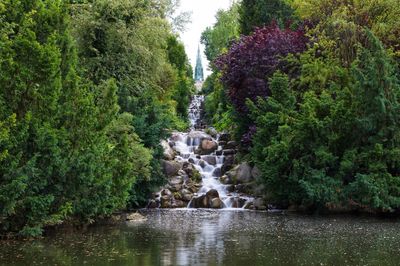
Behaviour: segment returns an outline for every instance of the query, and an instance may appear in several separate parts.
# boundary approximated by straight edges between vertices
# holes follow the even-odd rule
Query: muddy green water
[[[260,265],[400,265],[400,221],[374,218],[333,216],[325,217],[245,211],[224,210],[220,211],[202,210],[167,210],[163,211],[149,211],[144,213],[148,220],[140,223],[134,223],[118,226],[99,226],[82,233],[60,233],[54,236],[29,242],[0,241],[0,265],[155,265],[243,265],[247,266]]]

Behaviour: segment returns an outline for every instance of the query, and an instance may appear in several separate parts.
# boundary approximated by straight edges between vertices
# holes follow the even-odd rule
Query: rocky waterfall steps
[[[216,209],[227,208],[262,209],[268,209],[262,198],[255,198],[257,187],[255,180],[259,172],[256,167],[252,167],[246,162],[236,165],[237,142],[231,140],[229,134],[223,133],[217,133],[214,129],[205,127],[201,118],[204,96],[194,95],[189,108],[190,132],[174,132],[168,140],[164,140],[161,144],[164,149],[164,159],[162,163],[163,170],[168,178],[168,183],[158,193],[154,193],[153,198],[149,201],[148,208],[212,208]]]

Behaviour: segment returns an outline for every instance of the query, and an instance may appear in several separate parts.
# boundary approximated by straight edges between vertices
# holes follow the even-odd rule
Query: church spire
[[[204,76],[202,63],[200,51],[200,46],[198,46],[197,59],[196,59],[195,76],[195,80],[196,82],[200,82],[204,81]]]

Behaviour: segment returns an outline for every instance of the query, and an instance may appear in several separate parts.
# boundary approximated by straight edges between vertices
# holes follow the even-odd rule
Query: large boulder
[[[222,208],[225,206],[219,197],[219,194],[217,190],[213,189],[209,191],[204,195],[195,198],[194,197],[190,203],[189,208],[213,208],[217,209]]]
[[[179,170],[182,168],[183,164],[183,163],[175,161],[170,161],[162,160],[162,165],[163,171],[166,175],[170,177],[178,175]]]
[[[244,183],[248,183],[253,181],[254,179],[251,173],[252,172],[252,168],[251,167],[247,162],[244,162],[234,168],[228,172],[227,171],[227,176],[228,176],[237,184]]]
[[[162,148],[163,146],[163,156],[165,160],[174,160],[175,156],[176,156],[175,151],[174,151],[166,140],[162,140],[161,143]]]
[[[201,155],[208,155],[212,153],[218,149],[218,143],[215,141],[211,139],[202,139],[198,148],[195,152]]]

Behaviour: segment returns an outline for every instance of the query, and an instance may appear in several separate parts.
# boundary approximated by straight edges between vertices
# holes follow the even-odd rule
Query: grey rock
[[[219,198],[219,194],[217,190],[213,189],[209,190],[206,194],[206,196],[212,199],[215,198]]]
[[[163,140],[161,141],[161,145],[163,148],[163,155],[164,159],[168,160],[172,160],[174,159],[176,155],[174,150],[171,147],[167,141]]]
[[[254,180],[251,173],[252,169],[248,163],[246,162],[244,162],[234,168],[225,174],[232,178],[233,182],[237,184],[244,183],[248,183],[253,181]]]
[[[161,208],[171,208],[172,206],[172,198],[168,196],[162,196],[161,199]]]
[[[217,150],[218,146],[218,144],[216,141],[208,139],[203,139],[200,144],[198,148],[198,153],[201,155],[208,155],[212,153]]]
[[[246,199],[239,197],[233,197],[229,199],[231,207],[232,208],[242,208],[246,202]]]
[[[183,163],[175,161],[170,161],[162,160],[162,163],[163,171],[166,175],[170,177],[172,176],[176,176],[181,168],[182,168],[183,164]]]
[[[210,203],[210,207],[216,209],[218,209],[223,208],[223,204],[224,205],[221,199],[219,198],[213,198]]]
[[[182,200],[187,201],[185,202],[189,202],[193,197],[193,192],[187,189],[184,189],[180,192],[182,196]]]
[[[215,170],[213,172],[213,177],[221,177],[222,175],[222,173],[221,168],[217,167],[219,168],[215,168]]]
[[[206,161],[202,159],[201,159],[198,164],[203,168],[206,166]]]
[[[217,162],[216,160],[216,156],[210,155],[206,156],[203,156],[203,160],[208,163],[208,164],[213,165],[215,166]]]

